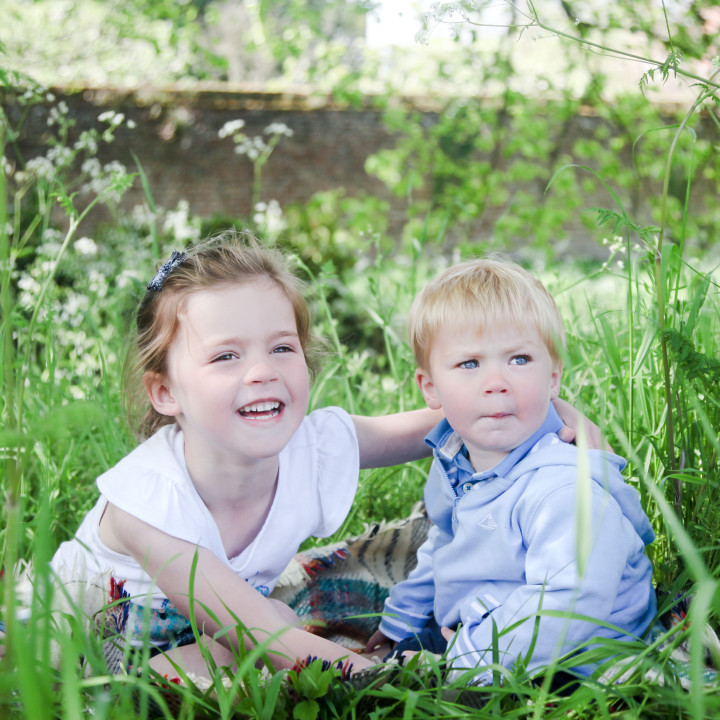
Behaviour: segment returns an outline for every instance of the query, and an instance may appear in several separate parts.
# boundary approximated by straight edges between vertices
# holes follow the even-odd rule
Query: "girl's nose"
[[[277,379],[277,375],[269,361],[264,359],[254,361],[247,369],[245,376],[245,384],[263,383],[270,382]]]

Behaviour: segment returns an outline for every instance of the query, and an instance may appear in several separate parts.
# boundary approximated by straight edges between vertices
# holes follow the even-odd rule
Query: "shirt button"
[[[475,484],[471,482],[467,482],[462,485],[462,489],[464,493],[468,493],[469,492],[473,489],[474,485]]]

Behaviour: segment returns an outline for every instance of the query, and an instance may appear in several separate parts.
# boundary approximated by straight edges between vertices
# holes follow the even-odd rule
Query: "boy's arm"
[[[382,416],[351,416],[357,433],[361,468],[386,467],[429,456],[431,451],[424,441],[425,437],[443,417],[442,412],[425,408],[417,410]]]
[[[592,548],[581,577],[576,559],[574,487],[569,486],[551,495],[549,506],[541,509],[529,535],[526,565],[527,583],[520,586],[495,608],[483,607],[479,602],[468,602],[462,613],[462,623],[447,654],[454,670],[466,670],[497,662],[510,668],[518,656],[524,656],[533,647],[528,669],[540,668],[578,647],[598,633],[612,612],[628,558],[629,548],[637,539],[628,536],[628,529],[617,506],[593,482]],[[494,625],[499,635],[497,646],[498,656],[494,658],[493,641]],[[540,610],[540,623],[536,628],[537,610]],[[648,591],[652,590],[649,574]]]
[[[435,588],[433,569],[433,558],[435,550],[450,539],[434,524],[430,529],[427,539],[417,550],[417,564],[406,579],[393,587],[384,605],[384,614],[379,627],[379,632],[387,638],[395,642],[405,638],[424,628],[431,616],[434,608]]]

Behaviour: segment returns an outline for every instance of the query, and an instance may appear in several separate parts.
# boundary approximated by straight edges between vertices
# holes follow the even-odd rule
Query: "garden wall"
[[[116,131],[116,141],[100,148],[98,156],[102,164],[118,159],[132,171],[136,166],[132,154],[138,157],[147,176],[157,206],[175,208],[181,198],[188,201],[191,213],[203,216],[247,216],[251,210],[253,170],[249,159],[235,153],[232,138],[220,139],[218,132],[228,120],[242,119],[245,123],[243,131],[249,136],[261,135],[270,123],[285,123],[293,132],[293,137],[283,137],[262,172],[263,200],[275,199],[282,205],[309,199],[315,192],[345,187],[352,193],[386,194],[383,183],[365,173],[364,163],[368,155],[391,142],[379,111],[367,109],[347,111],[312,96],[265,93],[213,91],[132,91],[93,89],[72,93],[53,90],[57,100],[67,103],[70,118],[76,123],[75,131],[99,126],[97,115],[108,110],[119,112],[136,126],[130,130],[125,124]],[[51,130],[46,123],[51,105],[33,105],[15,149],[7,148],[11,157],[18,152],[25,159],[46,153],[45,143]],[[145,201],[142,186],[138,181],[122,202],[125,210]],[[104,217],[98,211],[87,223],[93,225]],[[11,116],[18,117],[19,109],[10,107]]]
[[[103,164],[118,159],[130,169],[135,169],[134,154],[140,159],[156,204],[167,209],[176,208],[180,200],[187,200],[191,214],[207,218],[241,218],[251,216],[253,170],[250,160],[235,153],[232,138],[220,138],[218,132],[230,120],[242,119],[247,136],[261,135],[270,123],[283,123],[293,131],[293,137],[283,137],[262,171],[262,200],[276,199],[282,206],[307,200],[316,192],[344,188],[348,195],[374,194],[391,202],[390,233],[399,232],[404,220],[405,199],[392,196],[384,184],[364,171],[367,156],[393,144],[393,137],[384,124],[382,111],[371,106],[356,108],[339,107],[323,96],[261,92],[237,92],[207,87],[195,90],[151,90],[87,89],[77,92],[55,90],[56,101],[63,100],[75,125],[73,133],[96,125],[98,114],[112,109],[134,124],[132,130],[123,124],[116,132],[116,142],[101,146],[98,157]],[[8,157],[19,155],[26,159],[46,153],[46,142],[51,130],[47,122],[51,104],[32,106],[16,146],[8,148]],[[601,120],[588,110],[583,110],[560,127],[551,159],[553,163],[569,153],[578,138],[593,136]],[[572,247],[581,254],[598,245],[580,224],[570,229]],[[480,236],[489,231],[504,208],[489,206],[473,228]],[[88,217],[79,233],[90,235],[97,224],[113,220],[105,207],[97,207]],[[121,214],[147,201],[139,180],[122,200]],[[429,127],[437,121],[438,115],[429,102],[413,101]],[[554,168],[533,181],[535,202],[540,203]],[[608,204],[607,192],[599,188],[603,196],[582,198],[585,207]],[[19,119],[20,108],[5,102],[11,120]]]

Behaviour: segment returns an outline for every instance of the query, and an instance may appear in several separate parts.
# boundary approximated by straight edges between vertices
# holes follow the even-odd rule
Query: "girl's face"
[[[269,459],[274,460],[298,428],[307,412],[309,399],[309,378],[303,350],[298,335],[293,307],[281,290],[271,281],[260,279],[194,293],[185,302],[179,329],[168,353],[168,374],[149,390],[154,407],[161,413],[174,416],[184,432],[186,461],[191,473],[201,469],[251,467]]]

